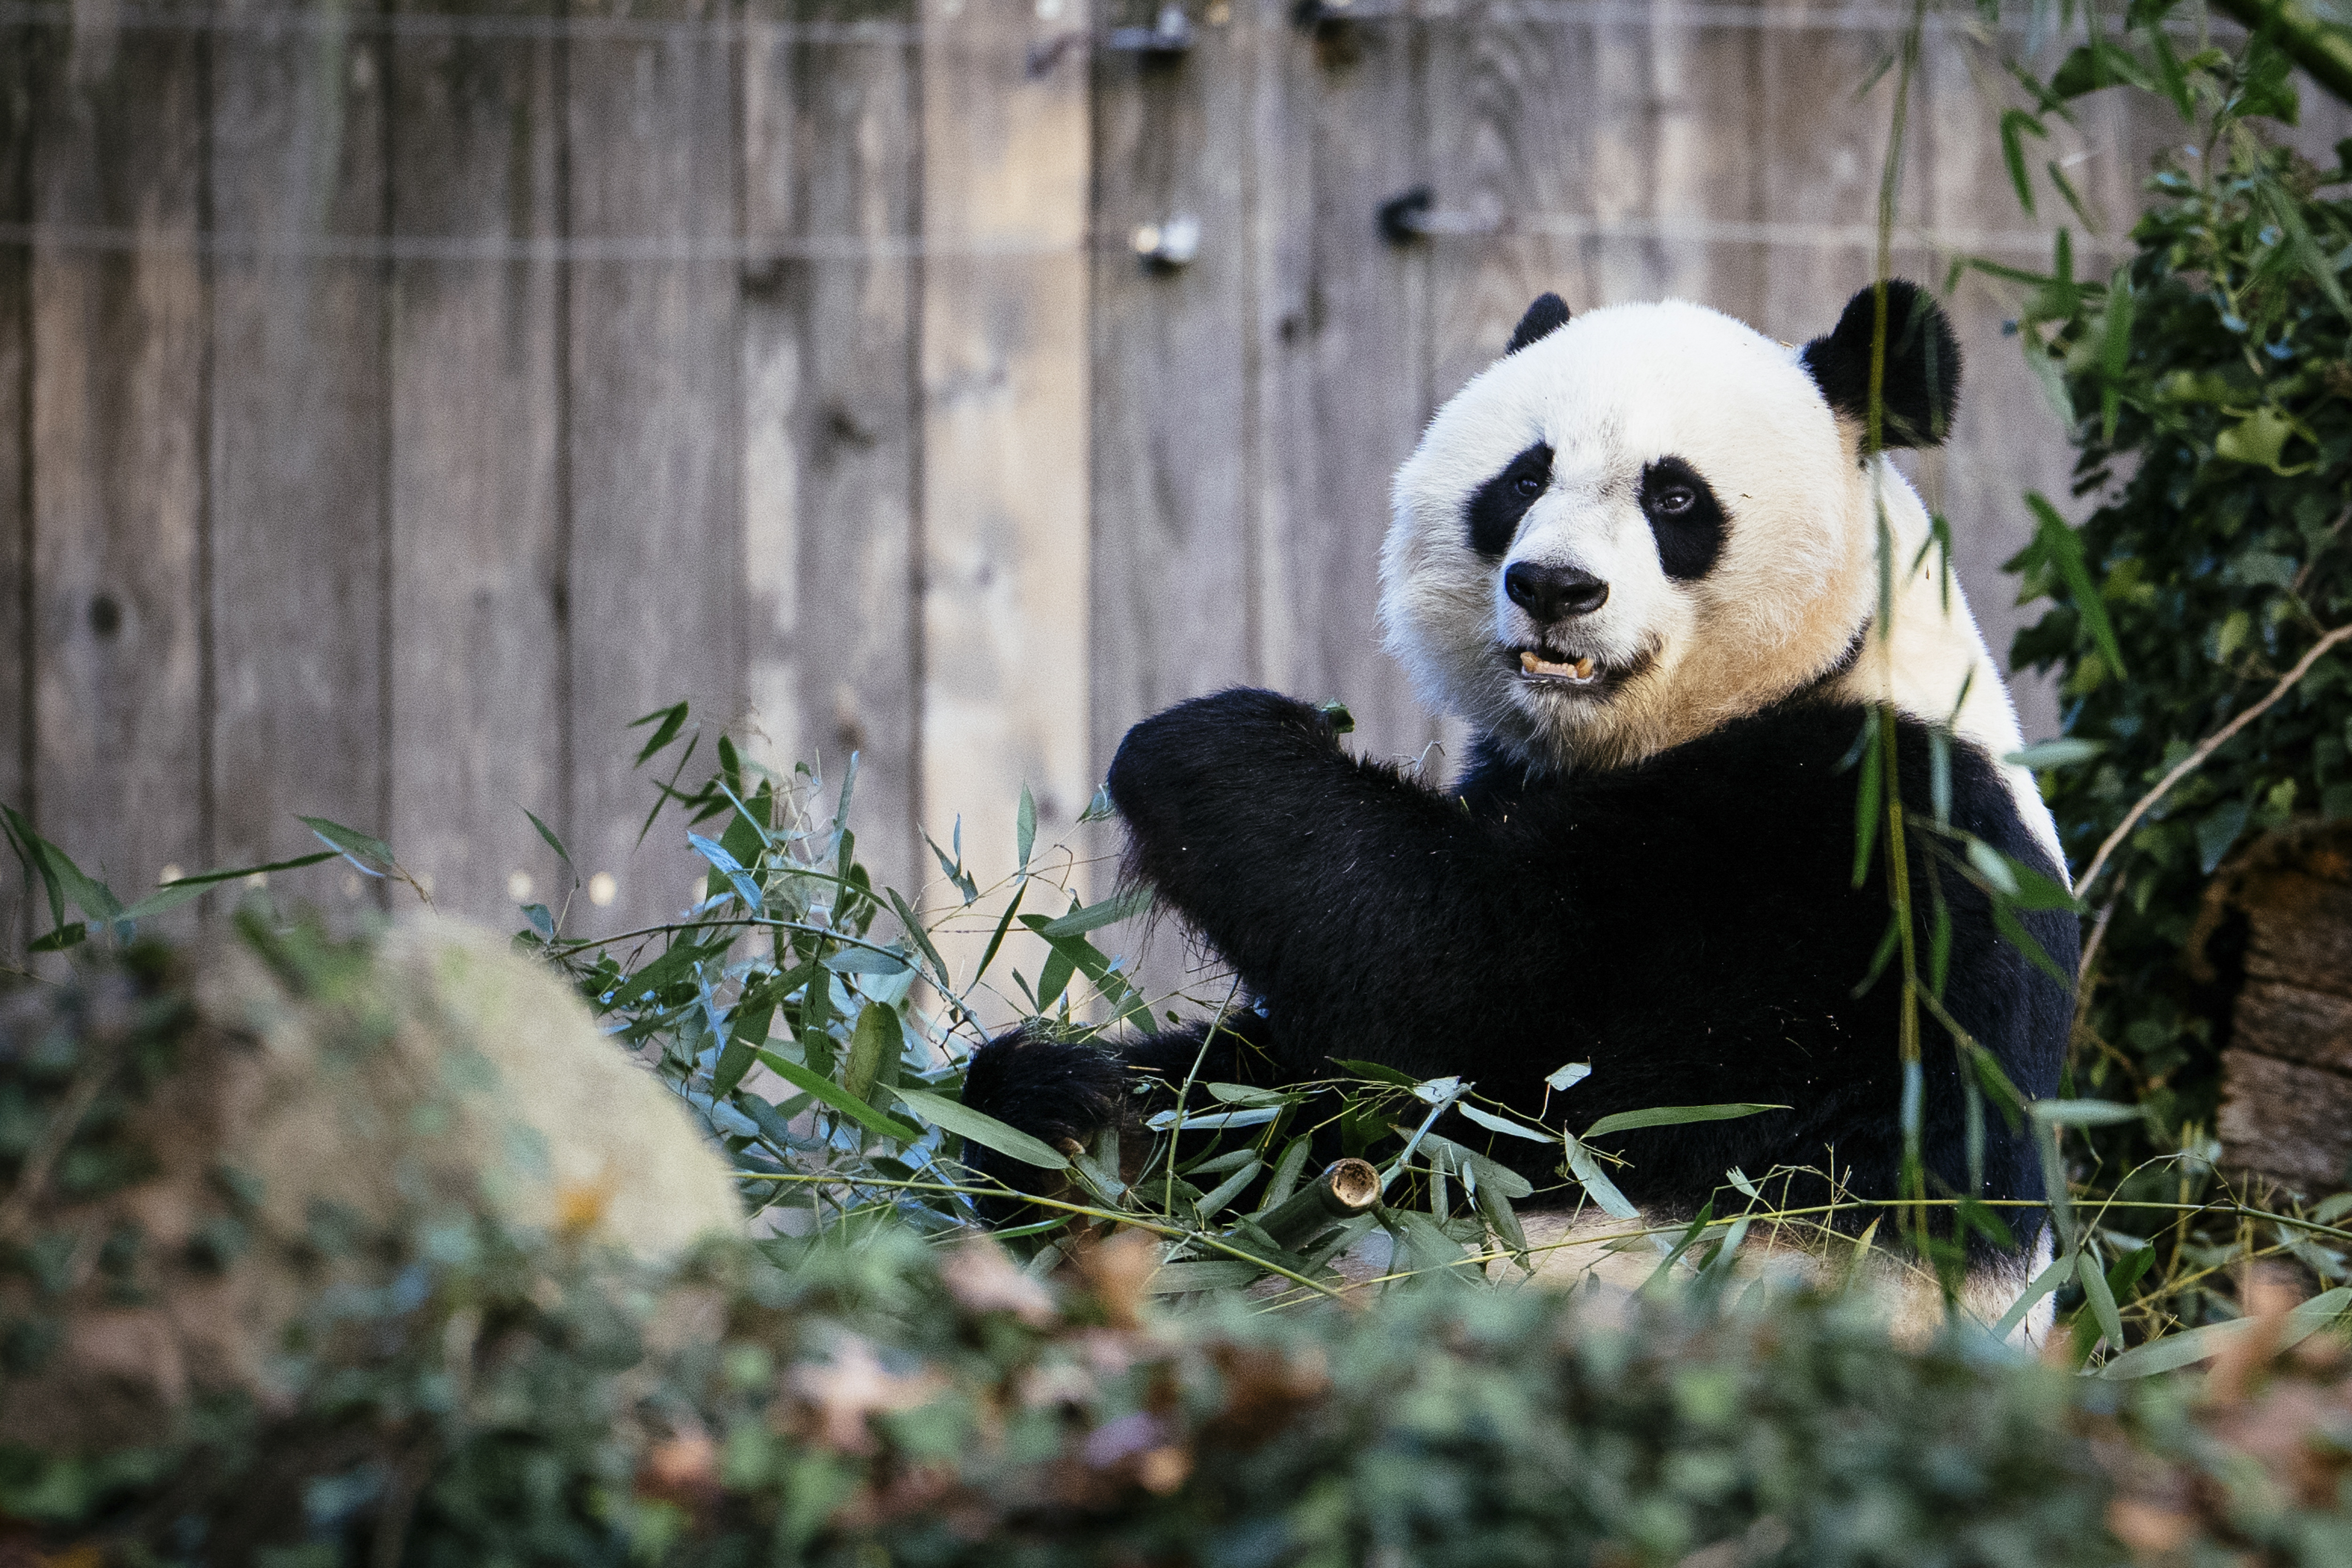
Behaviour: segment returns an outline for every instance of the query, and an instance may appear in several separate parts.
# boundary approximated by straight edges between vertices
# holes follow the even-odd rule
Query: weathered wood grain
[[[2250,980],[2272,980],[2341,996],[2352,996],[2352,888],[2342,881],[2317,877],[2287,875],[2268,879],[2260,900],[2251,910],[2252,925],[2244,967]]]
[[[2334,1192],[2352,1182],[2352,1078],[2233,1047],[2222,1053],[2222,1099],[2217,1125],[2230,1165],[2277,1179],[2309,1194]]]
[[[943,846],[960,817],[965,858],[983,885],[1013,870],[1016,800],[1025,784],[1036,797],[1039,847],[1068,838],[1096,784],[1089,743],[1088,360],[1087,356],[1088,62],[1084,8],[1022,0],[924,0],[922,203],[928,255],[922,282],[921,823]],[[975,958],[984,928],[947,955],[961,971]]]
[[[2352,1077],[2352,998],[2308,986],[2268,980],[2251,981],[2236,1001],[2231,1034],[2235,1045],[2260,1055],[2296,1062]]]
[[[751,243],[744,271],[742,340],[745,677],[751,715],[766,740],[753,753],[784,772],[805,759],[836,780],[854,752],[860,764],[851,818],[862,858],[878,878],[902,889],[920,886],[929,863],[917,833],[919,604],[915,583],[919,443],[915,349],[919,184],[919,56],[908,35],[915,0],[761,0],[751,18],[841,28],[815,38],[753,28],[744,54],[744,229]]]
[[[381,236],[385,208],[385,40],[376,32],[337,37],[291,26],[215,40],[211,68],[211,217],[225,245],[214,262],[209,423],[214,689],[211,770],[217,851],[231,863],[280,858],[317,847],[297,815],[319,816],[378,834],[387,817],[384,771],[387,374],[383,350],[389,269],[377,258],[318,255],[322,241]],[[336,902],[364,891],[354,872],[317,873]],[[295,0],[270,0],[250,15],[295,17]]]
[[[2243,976],[2223,1058],[2223,1106],[2220,1122],[2226,1163],[2282,1180],[2315,1194],[2352,1185],[2352,824],[2311,822],[2260,837],[2223,869],[2208,892],[2200,933],[2217,930],[2226,916],[2245,921]],[[2202,937],[2190,944],[2193,963],[2205,963]]]
[[[1440,207],[1481,226],[1477,231],[1427,239],[1432,277],[1432,399],[1440,404],[1499,357],[1520,315],[1539,293],[1558,291],[1578,311],[1606,301],[1583,243],[1525,230],[1532,218],[1596,214],[1603,195],[1597,177],[1596,144],[1607,132],[1601,101],[1618,80],[1603,69],[1601,31],[1590,25],[1467,7],[1428,23],[1427,63],[1433,195]]]
[[[414,871],[431,878],[439,906],[478,919],[515,925],[517,895],[560,907],[569,881],[519,808],[528,806],[567,832],[563,519],[559,505],[561,262],[526,254],[467,258],[440,248],[395,264],[390,331],[390,727],[387,838]],[[559,43],[548,38],[409,36],[392,41],[392,234],[403,242],[521,247],[561,237]],[[516,0],[493,15],[521,17],[551,14],[550,0]],[[444,0],[401,0],[404,16],[442,12]],[[482,16],[480,0],[462,0],[449,13]]]
[[[1765,150],[1760,208],[1774,224],[1811,228],[1819,237],[1768,247],[1766,281],[1753,325],[1778,338],[1800,344],[1833,325],[1846,299],[1873,278],[1879,190],[1892,129],[1898,75],[1890,69],[1862,97],[1856,91],[1898,42],[1892,33],[1766,29],[1758,36],[1764,103],[1756,123]],[[1927,95],[1916,79],[1910,95],[1897,238],[1910,240],[1923,199],[1937,132]],[[1915,244],[1906,243],[1894,258],[1897,274],[1927,271],[1933,260]]]
[[[617,902],[598,918],[633,927],[682,908],[698,879],[676,827],[656,829],[641,852],[634,847],[655,786],[631,762],[645,733],[625,729],[630,721],[682,697],[691,700],[707,731],[695,765],[709,766],[716,731],[735,718],[741,703],[738,400],[737,122],[733,49],[724,34],[686,26],[656,36],[585,36],[571,44],[565,133],[570,143],[570,234],[576,242],[643,242],[642,250],[575,262],[568,299],[569,491],[573,510],[568,557],[573,853],[583,874],[609,873],[618,879]],[[726,21],[723,0],[599,0],[573,14],[694,24]]]
[[[1094,219],[1090,327],[1092,399],[1091,764],[1100,777],[1129,725],[1181,700],[1255,679],[1260,665],[1251,595],[1257,395],[1249,190],[1257,155],[1250,123],[1252,52],[1293,42],[1282,33],[1261,40],[1254,13],[1225,7],[1214,21],[1196,15],[1194,47],[1178,60],[1104,50],[1093,66]],[[1176,990],[1188,977],[1186,944],[1171,924],[1134,921],[1096,938],[1105,952],[1135,959],[1148,994]],[[1181,268],[1146,263],[1132,248],[1136,231],[1188,217],[1200,225],[1199,256]],[[1112,11],[1114,25],[1150,26],[1157,2]],[[1116,854],[1120,837],[1114,826],[1095,835],[1097,853]]]
[[[100,231],[115,245],[38,245],[32,253],[31,567],[34,775],[27,797],[44,832],[123,891],[150,885],[167,863],[194,871],[208,859],[204,610],[207,310],[197,237],[205,209],[205,43],[191,33],[142,29],[84,37],[70,50],[61,31],[46,34],[39,56],[32,178],[36,222]]]
[[[1343,700],[1357,718],[1357,749],[1370,755],[1421,759],[1438,730],[1382,646],[1377,621],[1378,559],[1388,519],[1388,485],[1430,410],[1428,247],[1383,241],[1374,217],[1383,202],[1430,179],[1419,59],[1423,26],[1407,14],[1286,34],[1292,7],[1283,0],[1256,0],[1270,68],[1261,71],[1258,134],[1262,449],[1265,455],[1257,590],[1267,683],[1307,700]]]
[[[1700,300],[1745,319],[1756,315],[1764,270],[1759,245],[1672,236],[1673,225],[1738,223],[1760,217],[1762,171],[1753,121],[1761,110],[1755,32],[1705,24],[1701,8],[1677,7],[1646,25],[1566,18],[1505,6],[1464,6],[1431,23],[1427,73],[1435,191],[1441,207],[1480,226],[1433,240],[1433,394],[1440,401],[1498,356],[1520,314],[1539,292],[1559,291],[1577,311],[1609,303],[1675,297]]]
[[[31,521],[31,247],[14,240],[0,240],[0,800],[23,810],[29,807],[34,758]],[[0,26],[0,224],[26,225],[33,218],[32,174],[37,68],[51,31],[20,24]],[[0,950],[10,950],[37,934],[27,923],[20,879],[0,880]]]

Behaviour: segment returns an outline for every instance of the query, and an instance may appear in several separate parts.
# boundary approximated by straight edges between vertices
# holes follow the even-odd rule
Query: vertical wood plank
[[[1764,172],[1769,151],[1760,133],[1766,98],[1763,58],[1753,29],[1710,19],[1706,6],[1680,0],[1660,0],[1646,33],[1656,150],[1647,180],[1649,214],[1662,225],[1769,219]],[[1696,299],[1751,322],[1761,315],[1768,272],[1762,247],[1751,241],[1667,241],[1658,245],[1654,297]]]
[[[1761,300],[1762,254],[1751,242],[1643,236],[1640,228],[1756,219],[1761,215],[1756,32],[1709,24],[1705,6],[1658,5],[1647,19],[1617,16],[1596,20],[1479,7],[1432,24],[1427,91],[1439,204],[1497,229],[1433,240],[1434,395],[1441,401],[1496,358],[1526,305],[1544,290],[1560,291],[1574,310],[1629,300],[1689,298],[1750,320]],[[1607,236],[1613,226],[1633,226],[1634,235]]]
[[[918,410],[914,337],[920,126],[914,0],[756,0],[744,55],[746,265],[742,317],[744,637],[748,702],[768,745],[753,753],[783,771],[806,759],[835,780],[855,752],[860,771],[850,818],[863,859],[881,880],[906,889],[920,886],[929,859],[916,836],[918,610],[914,584]]]
[[[1265,453],[1258,588],[1266,682],[1308,700],[1344,700],[1357,718],[1357,748],[1367,754],[1417,759],[1437,734],[1435,721],[1420,707],[1402,669],[1381,648],[1377,619],[1378,559],[1387,523],[1389,479],[1411,448],[1430,405],[1425,247],[1394,245],[1380,237],[1374,216],[1384,200],[1427,180],[1414,59],[1419,26],[1409,16],[1293,30],[1286,0],[1257,0],[1268,68],[1261,72],[1257,163],[1265,250],[1261,259],[1262,449]]]
[[[375,834],[384,827],[385,324],[388,268],[373,256],[347,259],[319,253],[326,242],[380,238],[386,199],[383,35],[263,25],[220,39],[212,68],[213,216],[224,245],[214,268],[210,439],[214,526],[212,597],[216,690],[212,765],[218,851],[232,862],[285,857],[317,845],[296,816],[317,815]],[[272,1],[254,19],[299,20],[292,0]],[[362,893],[355,873],[336,878],[344,898]]]
[[[569,303],[570,488],[573,509],[569,557],[573,851],[583,873],[615,876],[618,902],[598,918],[629,927],[667,916],[687,903],[694,873],[674,822],[634,849],[655,785],[631,763],[645,732],[627,730],[630,720],[682,697],[691,701],[707,731],[694,765],[710,765],[716,730],[736,719],[742,695],[737,580],[741,553],[735,425],[739,349],[734,52],[725,0],[593,0],[576,14],[668,25],[654,32],[589,33],[573,40],[569,64],[570,228],[574,243],[606,252],[574,264]]]
[[[1591,265],[1596,245],[1520,229],[1528,219],[1600,217],[1617,191],[1599,179],[1594,165],[1608,116],[1595,97],[1623,90],[1622,75],[1602,70],[1607,35],[1624,26],[1476,7],[1431,23],[1428,73],[1433,195],[1441,207],[1494,229],[1430,239],[1433,278],[1433,395],[1440,404],[1499,356],[1519,316],[1538,294],[1556,290],[1578,311],[1606,301],[1606,285]]]
[[[1255,16],[1198,8],[1193,49],[1176,60],[1108,50],[1097,53],[1093,68],[1094,220],[1091,300],[1092,763],[1101,775],[1129,726],[1180,700],[1254,679],[1257,666],[1251,623],[1252,488],[1256,465],[1249,192],[1254,162],[1249,117]],[[1137,921],[1097,938],[1105,952],[1136,960],[1147,994],[1177,989],[1186,978],[1184,943],[1171,923]],[[1128,244],[1139,228],[1185,217],[1200,225],[1199,256],[1181,268],[1147,266]],[[1105,20],[1114,26],[1150,26],[1157,5],[1115,8]],[[1101,853],[1117,851],[1117,832],[1097,835]]]
[[[1896,75],[1890,68],[1863,98],[1855,92],[1900,40],[1894,32],[1814,26],[1764,30],[1759,38],[1765,100],[1759,121],[1765,153],[1761,207],[1774,224],[1812,228],[1819,237],[1841,230],[1856,235],[1853,244],[1822,237],[1776,242],[1767,250],[1767,274],[1755,326],[1780,338],[1801,343],[1832,327],[1847,298],[1873,277],[1879,188],[1889,142]],[[1906,236],[1924,225],[1937,130],[1927,82],[1920,79],[1911,91],[1895,268],[1916,273],[1933,260]]]
[[[201,33],[155,28],[83,37],[69,50],[63,29],[46,33],[33,65],[40,87],[32,163],[36,223],[110,231],[112,247],[42,244],[32,253],[32,593],[36,763],[29,797],[42,831],[123,892],[152,884],[167,863],[193,871],[207,861],[203,605],[206,312],[199,241],[205,205],[206,47]]]
[[[0,801],[22,810],[31,807],[33,697],[30,400],[31,351],[31,249],[28,242],[0,237]],[[22,226],[32,220],[35,57],[43,37],[29,22],[0,24],[0,225]],[[25,924],[22,879],[12,875],[0,879],[0,951],[13,951],[36,933]]]
[[[515,894],[560,905],[568,884],[518,807],[563,821],[563,567],[557,478],[559,261],[543,256],[467,257],[462,247],[520,247],[560,237],[558,43],[548,37],[417,34],[395,35],[391,46],[393,235],[415,251],[394,266],[390,360],[390,812],[385,836],[412,869],[431,878],[441,908],[495,923],[518,924]],[[402,15],[483,16],[480,0],[402,0]],[[517,18],[552,14],[550,0],[510,0],[486,14]]]
[[[1013,870],[1014,806],[1024,784],[1036,796],[1039,846],[1069,839],[1095,784],[1089,752],[1088,380],[1087,329],[1088,60],[1084,8],[1020,0],[925,0],[922,74],[924,262],[921,308],[922,463],[921,818],[942,845],[960,816],[966,860],[985,884]],[[961,970],[973,955],[949,954]]]

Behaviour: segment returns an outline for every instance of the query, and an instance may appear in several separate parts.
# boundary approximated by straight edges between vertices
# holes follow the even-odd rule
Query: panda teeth
[[[1594,663],[1589,655],[1570,662],[1555,662],[1543,659],[1533,649],[1523,649],[1519,655],[1523,671],[1529,675],[1565,679],[1579,683],[1585,683],[1593,679]]]

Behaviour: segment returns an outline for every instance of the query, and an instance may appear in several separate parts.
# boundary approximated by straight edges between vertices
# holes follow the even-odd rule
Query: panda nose
[[[1607,583],[1578,568],[1524,562],[1513,563],[1505,572],[1504,586],[1509,598],[1539,623],[1549,624],[1593,612],[1604,605],[1610,591]]]

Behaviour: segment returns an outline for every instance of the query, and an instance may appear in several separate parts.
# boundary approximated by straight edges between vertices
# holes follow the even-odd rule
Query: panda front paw
[[[1266,779],[1287,765],[1339,759],[1338,730],[1325,711],[1269,689],[1235,688],[1178,704],[1131,727],[1120,744],[1107,778],[1109,795],[1134,836],[1147,868],[1155,858],[1154,851],[1216,821],[1219,805],[1230,797],[1257,795]]]
[[[1057,1040],[1026,1026],[998,1037],[975,1052],[966,1069],[962,1103],[1055,1148],[1074,1142],[1084,1147],[1118,1121],[1126,1095],[1127,1075],[1120,1059],[1095,1047]],[[961,1160],[991,1183],[1018,1192],[1050,1196],[1059,1184],[1046,1172],[967,1140]],[[977,1204],[989,1225],[1002,1226],[1016,1218],[1024,1205],[1016,1196],[982,1198]]]

